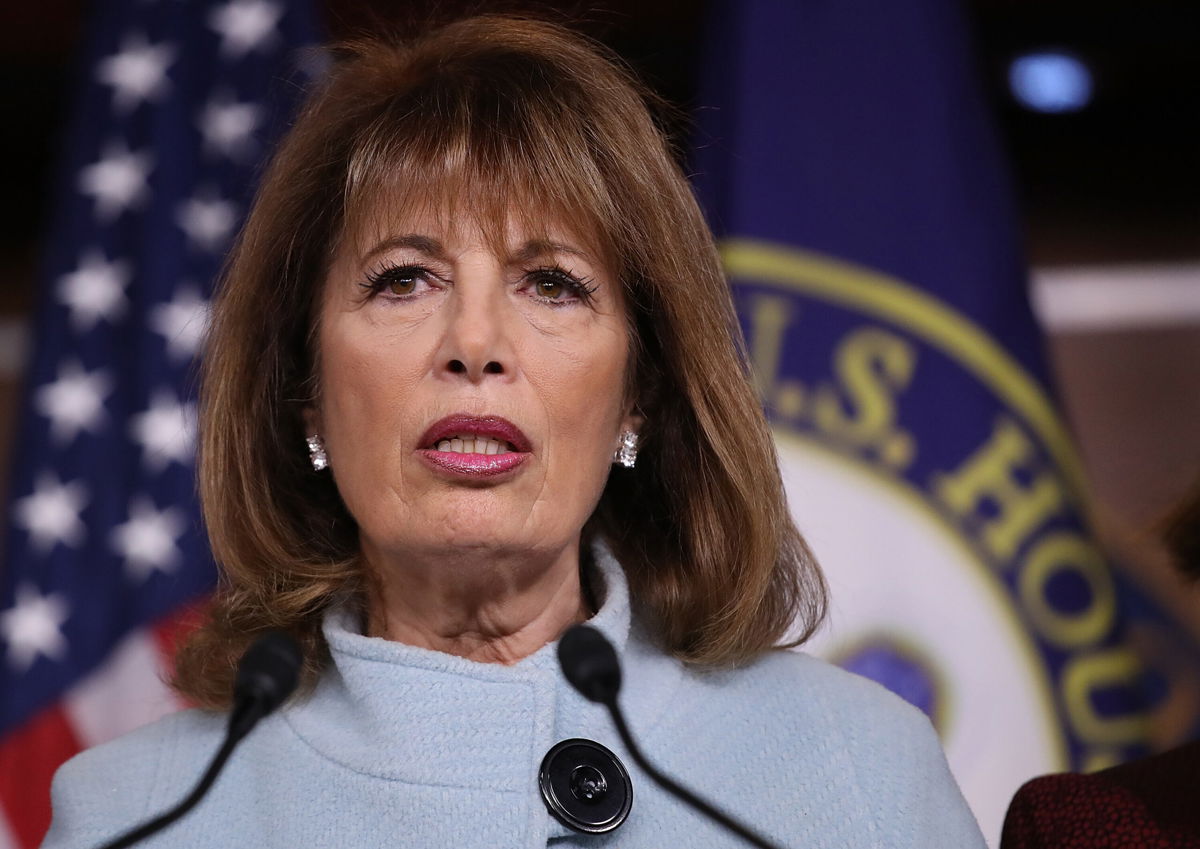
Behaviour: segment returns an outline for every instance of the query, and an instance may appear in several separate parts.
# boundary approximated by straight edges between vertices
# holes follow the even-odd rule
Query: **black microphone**
[[[600,632],[588,625],[574,625],[563,634],[558,647],[558,659],[564,675],[570,684],[586,698],[607,707],[619,735],[635,762],[662,788],[728,830],[760,849],[782,849],[777,844],[773,844],[739,821],[716,808],[660,771],[648,761],[633,739],[617,700],[622,678],[618,657],[612,646]]]
[[[238,665],[234,687],[234,703],[224,741],[202,777],[188,796],[173,808],[104,845],[100,849],[125,849],[168,826],[189,812],[209,790],[236,746],[258,722],[285,701],[296,687],[302,660],[300,648],[293,638],[283,632],[273,631],[260,636],[243,655]]]

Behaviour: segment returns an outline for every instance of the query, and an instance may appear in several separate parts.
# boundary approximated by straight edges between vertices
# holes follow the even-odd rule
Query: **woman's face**
[[[347,239],[335,257],[325,282],[319,320],[319,401],[308,414],[308,428],[322,435],[338,490],[358,525],[364,551],[382,557],[474,551],[557,553],[576,542],[603,489],[621,429],[634,424],[624,390],[629,344],[620,285],[589,243],[562,227],[547,226],[531,234],[511,224],[503,239],[487,239],[474,222],[412,212],[401,220],[382,221],[367,239]]]

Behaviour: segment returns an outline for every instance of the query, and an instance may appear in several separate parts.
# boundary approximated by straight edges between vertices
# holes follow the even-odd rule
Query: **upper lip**
[[[420,448],[433,448],[439,441],[461,435],[470,434],[494,439],[509,443],[517,452],[529,452],[531,448],[528,438],[515,424],[501,417],[488,415],[480,416],[464,414],[451,414],[431,424],[421,438]]]

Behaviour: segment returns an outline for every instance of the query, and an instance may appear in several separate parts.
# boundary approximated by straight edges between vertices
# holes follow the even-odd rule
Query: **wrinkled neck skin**
[[[374,581],[367,613],[366,634],[483,662],[513,665],[559,637],[569,627],[591,616],[580,581],[579,539],[564,548],[550,551],[515,551],[477,550],[384,552],[364,544],[363,552]]]

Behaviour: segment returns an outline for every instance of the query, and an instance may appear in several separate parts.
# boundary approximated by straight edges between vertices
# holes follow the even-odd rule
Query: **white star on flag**
[[[126,302],[124,291],[131,277],[127,262],[120,261],[107,261],[101,252],[91,249],[82,257],[78,269],[59,278],[58,291],[59,300],[70,310],[72,323],[80,330],[89,330],[101,319],[113,321],[124,313]]]
[[[110,221],[124,211],[140,204],[148,196],[147,183],[152,166],[152,157],[147,153],[134,153],[118,142],[109,146],[103,158],[81,170],[79,180],[79,191],[96,199],[97,213],[101,219]]]
[[[112,87],[114,105],[120,111],[128,111],[142,102],[157,100],[164,94],[168,86],[167,69],[175,57],[176,49],[168,44],[151,45],[141,34],[125,37],[119,52],[100,61],[97,66],[96,76],[99,81]]]
[[[178,210],[178,222],[190,241],[203,250],[214,252],[222,248],[228,239],[236,224],[237,218],[237,209],[233,203],[217,199],[192,198],[183,203]]]
[[[198,122],[206,147],[229,157],[241,157],[253,149],[253,133],[261,121],[259,107],[252,103],[240,103],[224,98],[212,100],[206,104]]]
[[[196,405],[190,402],[181,404],[169,391],[160,390],[155,392],[149,408],[145,412],[132,416],[130,420],[130,431],[134,440],[142,446],[144,464],[153,472],[161,471],[172,461],[185,465],[192,461],[196,429]]]
[[[36,411],[50,420],[52,437],[60,444],[70,443],[82,430],[98,433],[105,417],[104,398],[112,391],[113,381],[104,369],[98,369],[90,373],[84,371],[79,362],[74,360],[65,362],[60,366],[57,379],[38,388],[34,395],[34,404]]]
[[[201,298],[195,288],[179,288],[171,301],[154,306],[147,317],[150,328],[165,339],[169,356],[176,361],[188,360],[196,355],[207,331],[209,319],[209,303]]]
[[[274,29],[284,13],[281,6],[268,0],[231,0],[226,4],[213,10],[208,19],[209,26],[221,36],[221,51],[226,54],[239,57],[254,49],[266,46],[272,39]]]
[[[73,548],[80,548],[86,536],[86,528],[79,515],[88,501],[87,489],[80,479],[63,485],[53,473],[44,473],[39,476],[33,493],[15,501],[13,509],[14,523],[28,532],[34,548],[41,553],[49,552],[58,542]]]
[[[129,520],[113,529],[111,541],[113,549],[124,558],[127,573],[136,580],[145,580],[155,571],[166,573],[173,571],[181,562],[181,553],[176,543],[186,526],[182,512],[177,508],[171,506],[159,512],[147,498],[139,497],[131,502]]]
[[[68,606],[59,594],[41,595],[35,587],[28,583],[21,583],[16,589],[14,606],[0,614],[0,633],[8,647],[7,658],[9,665],[19,673],[28,670],[39,655],[52,660],[61,660],[66,656],[68,644],[60,629],[68,617]]]

